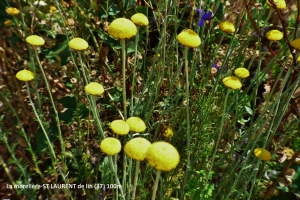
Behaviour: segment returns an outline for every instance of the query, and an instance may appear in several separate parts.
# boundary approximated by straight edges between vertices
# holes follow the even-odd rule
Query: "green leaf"
[[[35,149],[37,154],[40,155],[46,151],[48,148],[49,150],[49,145],[47,141],[46,137],[41,127],[39,127],[36,133],[35,138],[35,142],[36,144]],[[57,123],[51,123],[49,127],[46,131],[46,132],[51,143],[51,146],[57,140],[58,136],[58,128],[56,124]]]
[[[253,112],[251,108],[247,106],[245,106],[246,112],[251,115],[253,115]]]
[[[62,98],[57,101],[62,104],[64,108],[69,108],[76,109],[77,103],[76,97],[74,96],[66,96]]]

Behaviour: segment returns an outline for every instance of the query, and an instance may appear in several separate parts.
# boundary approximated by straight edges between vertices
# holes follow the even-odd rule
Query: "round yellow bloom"
[[[111,122],[110,127],[113,131],[115,133],[119,135],[127,135],[129,133],[130,129],[129,125],[123,120],[113,120],[115,121]]]
[[[228,33],[233,33],[235,32],[235,28],[233,24],[227,21],[223,22],[219,25],[219,27],[223,32]]]
[[[268,150],[261,148],[256,148],[255,150],[254,148],[254,153],[256,157],[262,160],[267,161],[271,160],[272,157],[270,152]]]
[[[172,127],[170,126],[168,126],[165,131],[164,134],[165,137],[170,138],[172,137],[174,133]]]
[[[129,126],[131,131],[136,132],[138,133],[143,132],[146,130],[146,126],[144,122],[141,118],[137,117],[131,117],[127,119],[126,122]]]
[[[5,26],[11,26],[12,24],[12,20],[6,20],[4,23]]]
[[[134,14],[131,18],[131,21],[133,21],[133,23],[139,26],[147,26],[149,24],[149,20],[148,19],[145,15],[141,13],[136,13],[138,14]]]
[[[177,150],[174,146],[169,143],[161,141],[154,143],[150,145],[146,153],[146,159],[150,165],[156,169],[156,170],[165,171],[170,171],[175,168],[179,164],[180,158],[179,154]]]
[[[50,6],[49,13],[52,13],[56,11],[58,9],[54,6]]]
[[[294,150],[290,148],[286,147],[283,149],[283,152],[287,157],[288,160],[292,159],[292,158],[294,154]]]
[[[300,38],[297,39],[290,42],[291,46],[298,50],[300,50]]]
[[[233,76],[227,76],[229,77],[225,77],[223,80],[223,82],[228,88],[235,89],[239,89],[243,86],[242,85],[239,79]]]
[[[37,35],[30,35],[32,36],[28,36],[26,39],[26,42],[33,46],[42,46],[45,42],[45,40],[41,37]]]
[[[96,82],[93,82],[89,83],[89,84],[85,86],[85,92],[91,95],[98,96],[102,95],[104,93],[104,89],[102,85]]]
[[[198,34],[192,30],[188,29],[185,29],[177,36],[178,42],[184,46],[188,47],[195,48],[201,45],[201,40]]]
[[[118,18],[111,22],[109,26],[108,27],[108,34],[117,39],[128,39],[136,35],[137,33],[137,28],[135,24],[130,20],[125,18]]]
[[[272,31],[268,31],[266,34],[266,38],[271,41],[278,41],[282,39],[283,37],[283,33],[277,30],[270,30]]]
[[[114,155],[120,152],[121,150],[121,144],[119,140],[115,138],[111,137],[108,137],[101,141],[100,146],[100,150],[101,148],[102,152],[108,155]]]
[[[285,0],[273,0],[275,4],[278,9],[285,9],[286,8],[286,4]],[[273,7],[273,6],[269,0],[267,0],[267,4],[271,7]]]
[[[125,152],[127,156],[135,160],[142,161],[145,159],[147,150],[148,148],[151,144],[147,139],[139,137],[135,138],[134,138],[127,142],[124,148],[124,152]]]
[[[10,8],[6,8],[6,10],[5,10],[8,15],[14,15],[12,16],[17,15],[20,13],[20,10],[16,8],[12,7],[8,7]]]
[[[34,79],[34,73],[28,70],[25,69],[20,71],[16,74],[16,78],[21,81],[28,82],[26,81],[30,81]]]
[[[73,39],[69,41],[69,47],[75,50],[79,50],[78,51],[82,50],[86,50],[88,48],[88,44],[84,39],[80,38],[73,38]]]
[[[235,72],[234,70],[235,75],[241,78],[247,78],[250,74],[250,72],[245,68],[241,68],[243,67],[235,69]]]

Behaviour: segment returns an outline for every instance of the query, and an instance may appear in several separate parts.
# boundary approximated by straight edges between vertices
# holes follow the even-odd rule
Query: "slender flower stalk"
[[[123,104],[123,108],[124,120],[127,120],[127,116],[126,99],[126,52],[125,39],[121,39],[122,56],[122,82],[123,90],[122,88]]]

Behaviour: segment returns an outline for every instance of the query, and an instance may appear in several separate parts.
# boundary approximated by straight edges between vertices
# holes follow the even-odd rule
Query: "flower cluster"
[[[235,89],[241,89],[242,85],[241,81],[236,77],[234,76],[227,76],[229,77],[225,77],[223,80],[224,85],[231,89],[237,90]],[[237,68],[236,70],[235,68],[234,74],[239,77],[242,78],[247,78],[250,74],[250,72],[245,68]]]
[[[6,10],[5,10],[8,15],[10,15],[14,16],[20,14],[20,10],[16,8],[12,7],[8,7],[10,8],[6,8]]]

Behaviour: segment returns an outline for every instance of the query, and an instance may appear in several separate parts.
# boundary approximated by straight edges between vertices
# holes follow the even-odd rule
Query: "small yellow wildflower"
[[[69,47],[75,50],[81,51],[79,50],[85,50],[87,49],[89,45],[88,44],[84,39],[80,38],[73,38],[73,39],[69,41]]]
[[[103,94],[104,93],[104,89],[102,85],[96,82],[93,82],[89,83],[89,84],[85,86],[85,92],[91,95],[95,96],[99,96]]]
[[[42,46],[45,42],[45,40],[41,37],[37,35],[30,35],[32,36],[28,36],[26,39],[26,42],[33,46]]]
[[[34,73],[28,70],[25,69],[20,71],[16,74],[16,78],[21,81],[28,82],[26,81],[30,81],[34,79]]]
[[[286,4],[285,0],[273,0],[275,4],[278,9],[285,9],[286,8]],[[267,0],[267,4],[271,7],[273,8],[273,4],[268,0]]]
[[[161,141],[157,142],[155,142],[150,145],[146,153],[146,159],[150,165],[156,169],[156,170],[165,171],[165,172],[173,170],[179,164],[180,158],[179,154],[177,150],[174,146],[169,143]]]
[[[134,138],[127,142],[124,148],[124,152],[125,152],[127,156],[135,160],[142,161],[145,159],[147,150],[148,148],[151,144],[147,139],[139,137],[135,138]]]
[[[143,132],[146,130],[146,126],[144,122],[141,118],[137,117],[131,117],[127,119],[126,122],[129,126],[131,131],[136,132],[138,133]]]
[[[239,89],[243,86],[242,85],[239,79],[233,76],[227,76],[229,77],[225,77],[223,80],[224,86],[225,84],[228,88],[235,89]]]
[[[137,28],[135,24],[130,20],[125,18],[118,18],[111,22],[111,23],[108,27],[108,34],[117,39],[128,39],[136,35],[137,33]]]
[[[169,138],[173,137],[174,132],[173,131],[172,127],[170,126],[168,126],[165,131],[164,134],[165,137]]]
[[[294,153],[294,150],[290,148],[286,147],[283,149],[283,153],[287,156],[288,161],[289,160],[293,157]]]
[[[289,56],[289,58],[291,58],[292,60],[293,57],[291,53]],[[297,61],[300,62],[300,56],[298,56]]]
[[[58,9],[54,6],[50,6],[49,13],[52,13],[56,11]]]
[[[119,135],[127,135],[129,133],[130,129],[129,125],[123,120],[113,120],[115,121],[111,122],[110,127],[113,131],[115,133]]]
[[[188,29],[185,29],[177,36],[178,42],[184,46],[188,47],[195,48],[201,45],[201,40],[198,34],[192,30]]]
[[[4,23],[5,26],[11,26],[12,24],[12,20],[6,20]]]
[[[270,152],[268,150],[261,148],[256,148],[255,150],[254,148],[254,153],[256,157],[262,160],[267,161],[271,160],[272,157]]]
[[[149,20],[148,19],[144,14],[140,13],[138,13],[134,14],[131,18],[131,21],[135,22],[133,23],[139,26],[147,26],[149,24]]]
[[[8,15],[12,15],[12,16],[20,14],[20,10],[16,8],[12,7],[8,7],[10,8],[6,8],[6,10],[5,10]]]
[[[121,150],[121,144],[119,140],[115,138],[111,137],[108,137],[101,141],[100,146],[100,150],[101,148],[102,152],[108,155],[114,155],[120,152]]]
[[[266,33],[266,38],[271,41],[278,41],[282,39],[283,37],[283,33],[278,30],[271,30]]]
[[[290,42],[291,46],[298,50],[300,50],[300,38],[297,39]]]
[[[247,78],[250,74],[250,72],[245,68],[242,67],[240,68],[235,69],[234,74],[235,72],[235,75],[241,78]]]
[[[227,33],[231,34],[229,33],[233,33],[235,32],[235,28],[233,24],[227,21],[223,22],[219,25],[219,27],[223,32]]]

